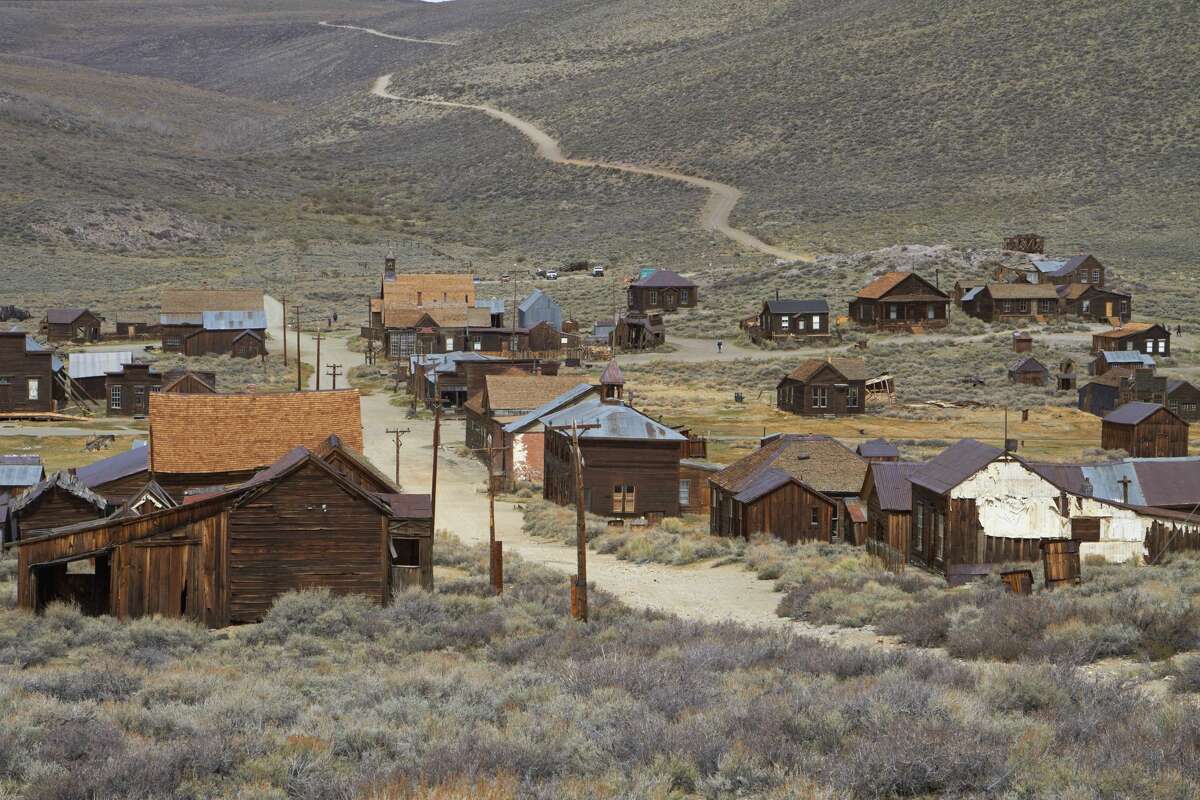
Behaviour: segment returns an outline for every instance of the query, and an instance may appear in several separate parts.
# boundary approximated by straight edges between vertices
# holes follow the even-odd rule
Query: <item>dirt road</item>
[[[383,38],[399,41],[426,44],[446,46],[456,46],[458,42],[453,42],[409,37],[386,33],[370,28],[351,25],[330,23],[326,21],[322,21],[317,24],[326,27],[359,31]]]

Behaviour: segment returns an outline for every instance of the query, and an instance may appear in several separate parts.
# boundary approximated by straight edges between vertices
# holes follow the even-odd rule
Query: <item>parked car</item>
[[[548,280],[557,280],[560,274],[555,270],[549,270],[545,272],[545,278]]]
[[[605,274],[605,267],[602,265],[594,265],[591,270],[591,275],[594,277],[603,277]]]

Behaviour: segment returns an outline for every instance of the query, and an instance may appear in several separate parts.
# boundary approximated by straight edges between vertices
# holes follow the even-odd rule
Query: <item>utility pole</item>
[[[286,294],[281,295],[283,327],[282,335],[284,367],[288,367],[288,355],[286,329],[287,321],[287,301]]]
[[[502,593],[503,582],[502,542],[496,539],[495,514],[496,477],[494,471],[494,453],[504,453],[505,447],[472,448],[471,452],[486,454],[488,473],[489,525],[489,576],[493,591],[497,594]]]
[[[580,437],[583,431],[599,428],[598,424],[580,425],[574,421],[568,426],[552,426],[551,430],[568,432],[572,443],[576,501],[577,552],[577,575],[572,579],[571,600],[571,614],[577,621],[588,622],[587,577],[586,573],[587,541],[585,520],[584,485],[582,472],[583,460],[580,445]]]
[[[394,435],[395,444],[395,485],[400,488],[400,453],[402,444],[401,437],[406,434],[412,431],[406,428],[404,429],[386,429],[386,433]]]
[[[327,372],[331,377],[332,383],[331,390],[336,390],[337,377],[342,371],[343,365],[337,364],[327,364]]]
[[[320,391],[321,364],[320,357],[320,348],[321,342],[325,338],[321,333],[318,327],[313,337],[316,344],[315,379],[316,379],[315,390]]]
[[[300,340],[301,334],[301,305],[295,306],[296,328],[296,363],[297,369],[296,392],[302,391],[302,370]]]
[[[431,523],[436,535],[436,509],[438,468],[440,444],[440,430],[442,406],[438,381],[439,376],[435,373],[434,393],[435,409],[433,439],[433,453],[431,499]]]

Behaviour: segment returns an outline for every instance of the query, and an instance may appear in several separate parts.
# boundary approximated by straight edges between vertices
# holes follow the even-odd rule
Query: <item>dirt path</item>
[[[409,37],[386,33],[370,28],[351,25],[330,23],[326,21],[322,21],[317,24],[325,27],[352,30],[363,32],[376,36],[393,40],[416,43],[449,46],[457,46],[458,42],[453,42]]]

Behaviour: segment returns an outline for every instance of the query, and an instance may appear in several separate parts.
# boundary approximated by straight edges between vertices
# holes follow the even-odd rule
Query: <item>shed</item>
[[[517,305],[517,327],[527,329],[544,322],[549,324],[554,330],[561,330],[563,319],[561,306],[555,299],[541,290],[536,288]]]
[[[1153,356],[1139,351],[1099,351],[1091,363],[1090,368],[1091,375],[1101,376],[1115,368],[1121,368],[1127,373],[1137,368],[1155,370],[1156,364]]]
[[[883,438],[877,438],[861,442],[856,448],[855,452],[862,458],[869,462],[891,462],[898,461],[900,456],[898,448],[894,444]]]
[[[10,536],[18,542],[30,532],[105,517],[114,507],[103,497],[90,490],[67,471],[58,471],[30,488],[24,493],[8,502]]]
[[[1161,404],[1140,402],[1128,402],[1109,413],[1102,421],[1101,447],[1106,450],[1122,450],[1134,457],[1174,457],[1187,456],[1189,423]]]
[[[1026,356],[1013,363],[1008,370],[1008,377],[1011,382],[1039,386],[1044,386],[1050,373],[1046,366],[1032,356]]]
[[[1012,347],[1014,352],[1030,352],[1033,347],[1033,337],[1027,333],[1021,331],[1017,331],[1012,334]]]
[[[101,338],[102,317],[85,308],[52,308],[47,310],[41,325],[41,332],[51,341],[95,342]]]
[[[60,381],[64,379],[62,361],[51,351],[23,332],[15,331],[0,332],[0,413],[49,412],[54,408],[56,400],[66,396]]]

